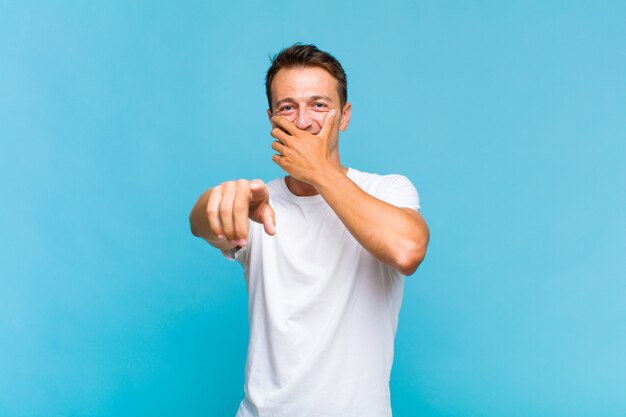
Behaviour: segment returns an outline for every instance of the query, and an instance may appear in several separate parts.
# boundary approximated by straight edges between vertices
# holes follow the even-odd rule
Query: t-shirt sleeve
[[[248,260],[249,254],[249,245],[243,248],[238,246],[234,248],[227,250],[221,250],[222,253],[225,258],[232,261],[235,260],[243,267],[246,268]]]
[[[389,175],[389,181],[381,195],[380,199],[388,203],[401,208],[410,208],[420,212],[421,210],[418,193],[412,182],[407,177],[400,175]]]
[[[244,256],[245,258],[246,247],[241,247],[237,246],[228,250],[221,250],[223,256],[229,260],[236,260],[240,261]]]

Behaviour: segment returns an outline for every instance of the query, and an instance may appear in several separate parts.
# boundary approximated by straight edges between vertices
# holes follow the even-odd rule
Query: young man
[[[347,101],[346,74],[336,58],[312,45],[295,45],[281,51],[273,60],[265,81],[275,154],[271,159],[289,174],[266,184],[259,180],[228,181],[202,193],[190,215],[192,232],[223,251],[226,257],[237,260],[244,268],[249,295],[250,336],[246,368],[245,395],[236,417],[369,417],[391,416],[389,385],[398,315],[402,300],[404,275],[411,275],[424,258],[429,238],[428,228],[420,213],[418,194],[408,179],[399,175],[379,176],[344,167],[339,160],[338,134],[349,126],[352,105]]]

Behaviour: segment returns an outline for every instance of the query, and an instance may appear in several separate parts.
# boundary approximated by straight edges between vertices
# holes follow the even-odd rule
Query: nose
[[[307,110],[308,109],[301,109],[297,111],[296,118],[294,122],[294,123],[297,128],[303,130],[307,130],[312,124],[312,120],[313,120],[310,116]]]

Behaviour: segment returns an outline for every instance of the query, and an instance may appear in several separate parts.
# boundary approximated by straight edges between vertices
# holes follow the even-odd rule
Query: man
[[[245,395],[236,417],[260,416],[283,417],[374,417],[391,416],[389,381],[398,316],[402,299],[404,275],[412,275],[424,257],[429,238],[427,225],[421,216],[417,192],[408,179],[399,175],[379,176],[344,167],[339,158],[338,137],[349,125],[352,105],[347,101],[346,74],[336,58],[312,45],[295,45],[279,52],[265,77],[275,155],[271,159],[289,174],[265,185],[261,180],[228,181],[202,193],[190,215],[192,232],[223,251],[224,255],[241,263],[244,268],[249,295],[250,336],[246,366]],[[393,147],[392,138],[384,138]]]

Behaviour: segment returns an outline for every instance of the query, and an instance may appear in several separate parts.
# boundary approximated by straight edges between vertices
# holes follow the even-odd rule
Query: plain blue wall
[[[246,291],[241,269],[189,233],[187,214],[200,192],[218,182],[241,177],[271,179],[282,173],[272,162],[263,81],[269,55],[296,41],[312,42],[336,55],[347,69],[354,119],[341,140],[343,163],[361,170],[408,175],[417,186],[432,235],[427,260],[406,283],[391,384],[394,416],[550,416],[626,416],[626,54],[626,7],[624,2],[359,2],[93,2],[32,2],[0,0],[0,416],[231,416],[241,399],[247,335]]]

